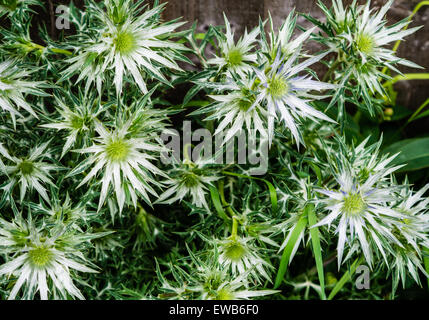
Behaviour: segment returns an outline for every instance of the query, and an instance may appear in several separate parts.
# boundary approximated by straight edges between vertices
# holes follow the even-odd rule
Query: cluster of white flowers
[[[385,47],[415,32],[419,27],[407,29],[409,20],[387,27],[386,14],[394,0],[390,0],[377,11],[370,4],[344,6],[342,0],[333,0],[331,9],[318,2],[327,19],[323,22],[303,14],[315,27],[298,31],[296,12],[292,11],[277,30],[271,18],[237,38],[225,14],[225,28],[210,27],[204,37],[195,34],[195,24],[191,30],[177,31],[185,22],[162,21],[161,14],[165,4],[149,6],[142,0],[87,0],[85,12],[70,4],[66,13],[75,27],[73,36],[55,41],[41,31],[47,47],[32,42],[26,26],[31,22],[30,6],[40,1],[0,1],[0,18],[12,21],[11,31],[0,30],[0,275],[1,297],[29,299],[85,299],[85,293],[121,297],[127,294],[154,299],[247,299],[280,293],[266,288],[292,285],[296,291],[306,287],[305,299],[311,287],[325,300],[325,277],[322,244],[337,243],[335,253],[339,269],[352,259],[364,259],[371,268],[386,268],[393,280],[393,291],[410,276],[420,285],[420,275],[429,276],[422,259],[429,244],[429,198],[425,197],[429,184],[415,192],[407,180],[399,184],[394,173],[404,168],[395,155],[381,152],[383,139],[362,136],[363,130],[351,138],[349,124],[384,108],[379,97],[386,95],[381,81],[391,78],[382,69],[400,73],[396,66],[419,67]],[[215,163],[219,150],[210,158],[190,159],[189,155],[168,164],[160,157],[171,152],[161,137],[186,114],[222,139],[222,151],[243,133],[269,144],[267,155],[268,173],[263,177],[248,176],[245,165]],[[316,268],[296,277],[285,268],[305,256],[315,258]],[[203,70],[191,71],[179,64],[192,63],[191,54],[200,60]],[[311,54],[305,51],[308,41],[318,41],[323,49]],[[320,82],[314,65],[323,63],[329,68]],[[26,48],[23,55],[12,42],[21,37]],[[180,98],[175,90],[194,86]],[[33,49],[39,52],[35,59],[29,54]],[[320,284],[312,283],[316,271]],[[184,149],[198,150],[185,142]],[[215,52],[207,57],[209,44]],[[99,275],[97,265],[106,269]],[[326,265],[336,259],[326,257]]]

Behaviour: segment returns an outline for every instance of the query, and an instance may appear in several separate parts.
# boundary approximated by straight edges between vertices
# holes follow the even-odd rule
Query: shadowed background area
[[[318,19],[324,19],[316,0],[190,0],[160,0],[160,2],[168,2],[163,14],[165,21],[180,17],[189,22],[182,28],[189,28],[194,21],[198,21],[197,32],[205,32],[209,25],[223,25],[223,11],[226,14],[237,37],[246,29],[251,29],[258,24],[259,17],[266,19],[271,13],[275,26],[278,28],[293,8],[298,12],[309,13]],[[425,70],[418,70],[404,67],[400,68],[402,72],[407,73],[429,72],[429,5],[421,9],[414,18],[410,26],[424,26],[419,31],[406,38],[399,48],[398,55],[414,62],[425,68]],[[397,104],[416,110],[429,96],[429,81],[414,80],[398,82],[395,87],[398,92]],[[38,21],[45,23],[53,38],[56,38],[57,31],[53,24],[55,20],[55,8],[61,4],[68,4],[69,0],[45,0],[46,4],[44,9],[36,9],[40,13]],[[396,0],[388,14],[389,23],[392,24],[409,16],[420,0]],[[411,130],[427,131],[428,120],[417,121]],[[388,0],[373,0],[371,6],[377,9]],[[311,25],[302,17],[298,17],[298,24],[306,28]],[[84,0],[74,0],[74,5],[84,9]],[[315,42],[308,46],[308,51],[317,51],[318,46]],[[330,6],[331,0],[322,0],[326,5]],[[351,0],[343,0],[345,4],[353,2]],[[364,4],[367,0],[359,0],[358,3]],[[37,32],[37,26],[33,26],[34,32]],[[149,0],[150,4],[155,1]]]

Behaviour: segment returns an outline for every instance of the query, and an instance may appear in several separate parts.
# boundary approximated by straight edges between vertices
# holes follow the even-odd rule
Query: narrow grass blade
[[[334,297],[343,287],[350,279],[351,281],[351,276],[355,273],[356,269],[361,263],[363,260],[362,256],[361,258],[356,259],[349,269],[336,284],[335,286],[328,297],[328,300],[332,300]]]
[[[325,283],[323,266],[323,262],[320,242],[319,231],[317,227],[311,227],[317,223],[314,205],[309,203],[306,208],[307,212],[310,231],[311,241],[312,241],[313,253],[315,257],[316,265],[317,270],[322,293],[322,299],[324,300],[326,299],[325,288]]]
[[[275,282],[274,289],[277,289],[281,284],[283,280],[289,261],[291,255],[297,241],[299,240],[301,232],[303,231],[307,224],[307,217],[304,213],[299,220],[289,239],[284,249],[281,259],[280,264],[276,278]]]

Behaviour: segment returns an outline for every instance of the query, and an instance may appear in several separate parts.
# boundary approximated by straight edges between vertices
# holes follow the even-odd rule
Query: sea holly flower
[[[269,143],[271,145],[274,134],[274,122],[277,117],[277,112],[280,116],[280,120],[285,122],[286,127],[290,130],[297,144],[304,143],[296,122],[303,118],[309,118],[315,121],[319,119],[331,122],[335,122],[323,113],[315,109],[307,103],[312,100],[324,98],[326,96],[315,96],[308,91],[322,91],[336,88],[336,86],[311,79],[311,76],[298,76],[304,69],[322,59],[327,53],[316,56],[298,64],[295,64],[299,54],[299,49],[291,57],[284,61],[279,51],[274,62],[266,72],[254,69],[261,84],[259,93],[252,107],[256,106],[262,101],[266,104],[268,113],[268,125]]]
[[[297,17],[295,14],[295,10],[293,9],[285,20],[276,34],[273,27],[273,23],[272,18],[270,13],[269,17],[270,25],[271,29],[268,37],[269,41],[261,41],[262,48],[262,52],[267,53],[270,58],[271,56],[271,61],[274,61],[279,51],[285,57],[289,57],[293,55],[296,51],[299,51],[303,44],[310,36],[315,29],[314,27],[306,31],[298,36],[294,39],[292,39],[296,27]]]
[[[87,78],[86,92],[94,81],[100,94],[102,86],[105,81],[105,73],[114,69],[114,77],[113,82],[118,94],[122,93],[123,80],[124,76],[131,76],[143,94],[148,92],[145,74],[167,84],[170,84],[161,71],[164,68],[175,70],[181,70],[173,58],[183,59],[178,51],[187,49],[182,45],[168,40],[174,30],[185,23],[184,22],[160,23],[159,18],[163,5],[157,6],[141,14],[142,0],[135,3],[130,0],[122,1],[110,0],[105,2],[107,13],[101,10],[96,4],[92,4],[94,15],[98,18],[100,26],[97,39],[91,39],[85,45],[80,47],[79,54],[69,59],[70,66],[63,73],[63,78],[67,78],[78,72],[80,73],[77,82]]]
[[[29,81],[24,79],[32,73],[18,66],[16,62],[11,60],[7,60],[0,63],[0,108],[4,111],[9,112],[15,125],[16,125],[16,116],[22,116],[18,110],[21,108],[27,111],[33,116],[37,118],[37,115],[30,104],[26,101],[24,95],[29,94],[41,96],[48,96],[40,88],[44,82],[40,81]]]
[[[211,295],[203,295],[203,299],[205,298],[208,300],[247,300],[251,298],[265,296],[274,294],[280,291],[275,290],[248,290],[246,283],[246,279],[248,275],[245,273],[231,279],[226,279],[218,285],[215,291],[210,291]]]
[[[377,142],[371,145],[367,145],[371,137],[368,137],[357,146],[353,144],[349,147],[342,136],[336,139],[336,145],[342,151],[338,152],[340,159],[342,156],[343,160],[339,160],[339,164],[344,161],[350,163],[350,168],[353,174],[358,177],[359,181],[363,182],[371,175],[376,174],[390,168],[395,167],[395,170],[399,169],[405,165],[392,166],[392,164],[398,154],[391,155],[385,154],[380,155],[380,149],[383,141],[383,137]],[[385,182],[390,183],[385,175],[383,180],[378,181],[378,184]]]
[[[225,143],[245,128],[249,136],[257,132],[263,137],[268,138],[268,133],[266,127],[266,112],[259,104],[251,108],[255,100],[255,93],[252,87],[255,79],[246,80],[238,79],[228,79],[225,84],[220,84],[218,89],[228,91],[226,94],[208,95],[216,102],[191,114],[194,115],[205,113],[211,114],[203,120],[207,121],[216,120],[220,121],[215,131],[215,135],[224,134],[224,138],[223,143]],[[215,89],[215,85],[209,85]]]
[[[400,73],[395,65],[401,65],[414,68],[422,68],[416,64],[405,59],[397,57],[393,50],[386,48],[393,42],[400,40],[417,31],[420,27],[405,29],[411,23],[410,19],[405,19],[391,26],[387,26],[385,15],[392,5],[394,0],[390,0],[376,12],[370,8],[370,0],[363,6],[357,6],[355,0],[350,7],[345,9],[341,1],[333,0],[333,10],[329,10],[323,3],[318,2],[326,16],[328,25],[325,29],[329,37],[324,38],[319,37],[319,41],[329,46],[331,50],[338,53],[337,60],[331,65],[332,73],[343,63],[345,71],[336,73],[335,80],[343,85],[352,80],[356,80],[357,86],[354,94],[356,99],[363,98],[370,113],[375,110],[370,96],[377,93],[386,97],[386,93],[379,80],[391,78],[380,69],[385,68]],[[339,90],[332,102],[336,102],[343,91]]]
[[[92,128],[93,122],[94,120],[104,109],[100,107],[94,110],[93,105],[95,103],[93,98],[81,97],[81,101],[77,104],[74,105],[72,109],[67,106],[66,102],[57,96],[56,97],[56,105],[60,118],[56,118],[56,121],[40,125],[41,127],[59,130],[66,130],[69,132],[62,150],[60,159],[66,154],[75,143],[80,134],[87,132]],[[74,102],[76,97],[71,97]]]
[[[14,254],[7,262],[0,266],[0,276],[17,277],[8,299],[15,299],[23,287],[21,299],[32,299],[38,291],[41,299],[46,300],[51,296],[55,299],[68,297],[85,299],[73,282],[71,269],[82,272],[89,272],[93,273],[97,271],[87,266],[88,262],[79,250],[81,243],[91,238],[87,236],[82,240],[70,230],[47,230],[36,226],[32,220],[28,223],[21,222],[11,223],[1,219],[0,224],[1,229],[0,236],[0,246],[8,244],[13,247],[6,252]]]
[[[140,195],[146,203],[151,203],[148,193],[157,196],[157,194],[150,184],[156,186],[160,186],[153,176],[154,174],[166,177],[165,173],[152,164],[150,161],[156,159],[148,152],[161,152],[161,147],[150,142],[145,138],[137,138],[131,137],[129,133],[132,120],[112,131],[108,130],[100,121],[95,121],[95,130],[99,136],[93,139],[93,146],[76,151],[82,154],[92,154],[68,174],[68,178],[81,172],[89,166],[93,166],[91,170],[79,184],[78,187],[85,185],[102,170],[103,174],[101,180],[101,191],[99,201],[98,210],[100,210],[105,201],[109,191],[109,186],[113,185],[120,213],[121,213],[125,203],[126,198],[130,197],[134,206],[137,207],[137,199]]]
[[[389,0],[378,12],[373,14],[370,8],[370,2],[369,0],[360,12],[353,30],[347,30],[344,36],[349,42],[349,44],[361,57],[362,64],[366,64],[367,62],[372,60],[381,63],[395,71],[393,64],[399,64],[411,67],[420,67],[417,65],[404,59],[396,58],[394,51],[383,47],[398,40],[402,40],[407,36],[419,30],[422,27],[416,27],[405,30],[402,30],[412,22],[406,19],[392,26],[387,27],[386,24],[385,16],[395,0]]]
[[[238,275],[247,272],[249,276],[257,281],[262,281],[261,277],[271,282],[271,279],[269,273],[273,266],[261,257],[260,248],[254,245],[254,239],[250,237],[241,237],[235,234],[234,234],[226,239],[217,241],[217,244],[219,252],[219,263],[227,269],[231,271],[233,275]]]
[[[429,188],[429,183],[417,192],[415,192],[411,189],[407,178],[402,186],[397,198],[393,202],[393,207],[404,215],[404,218],[394,223],[393,232],[400,242],[402,246],[394,245],[388,260],[389,262],[387,265],[392,275],[393,292],[397,287],[400,280],[404,288],[407,274],[410,274],[416,283],[420,284],[419,270],[428,278],[429,276],[422,264],[422,258],[424,254],[421,249],[429,247],[429,239],[428,235],[429,227],[429,213],[428,208],[429,202],[429,198],[423,196]]]
[[[251,65],[257,61],[257,55],[252,51],[257,40],[259,33],[259,28],[254,28],[249,34],[246,29],[243,36],[235,44],[234,39],[234,33],[232,32],[230,24],[224,13],[225,28],[226,28],[225,34],[218,38],[221,55],[206,61],[210,64],[216,65],[219,71],[225,68],[226,74],[231,76],[231,72],[235,73],[243,77],[247,73],[252,71]]]
[[[156,202],[161,203],[171,204],[177,201],[182,201],[187,196],[192,196],[192,204],[198,207],[203,207],[208,211],[210,211],[206,198],[209,186],[211,186],[213,182],[219,179],[212,171],[204,167],[209,163],[201,159],[194,161],[185,159],[178,165],[176,164],[174,168],[169,172],[169,178],[164,183],[168,188],[161,194]]]
[[[46,142],[32,149],[27,157],[18,157],[10,155],[8,151],[4,147],[0,148],[0,154],[14,164],[8,165],[0,166],[0,174],[8,176],[10,180],[1,187],[7,194],[11,195],[15,185],[19,184],[20,188],[20,201],[23,201],[27,191],[27,189],[34,189],[41,195],[43,199],[49,203],[50,200],[45,187],[44,184],[55,186],[52,180],[51,171],[60,169],[60,167],[43,161],[43,159],[49,157],[50,154],[45,152],[50,142]]]
[[[370,175],[364,183],[359,183],[356,178],[352,175],[348,169],[344,169],[340,174],[336,176],[336,180],[339,187],[337,190],[317,189],[317,191],[328,197],[320,201],[329,212],[316,226],[330,225],[335,221],[339,220],[336,226],[336,232],[338,235],[338,243],[337,247],[338,259],[338,266],[341,265],[345,244],[352,245],[356,237],[359,242],[361,249],[368,264],[371,266],[373,261],[373,252],[372,247],[376,247],[386,260],[386,252],[389,248],[389,243],[395,243],[401,246],[398,240],[391,231],[394,219],[403,219],[404,215],[388,205],[389,202],[395,199],[395,186],[386,186],[379,188],[376,183],[384,176],[393,172],[397,168],[391,168],[378,173],[374,175]]]

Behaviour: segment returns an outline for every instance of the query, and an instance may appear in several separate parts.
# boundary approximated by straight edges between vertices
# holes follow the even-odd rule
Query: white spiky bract
[[[411,189],[407,179],[406,179],[402,187],[398,198],[393,201],[394,208],[405,216],[403,219],[395,223],[394,230],[402,246],[393,246],[392,254],[390,256],[388,265],[393,275],[393,290],[395,290],[400,280],[404,288],[408,273],[410,274],[416,283],[420,284],[419,271],[428,278],[429,275],[422,264],[422,257],[424,256],[423,249],[429,247],[429,239],[428,235],[429,227],[429,216],[428,212],[429,198],[423,196],[429,189],[429,184],[425,185],[423,188],[416,192]]]
[[[142,3],[134,4],[130,0],[118,2],[113,0],[107,2],[108,13],[101,10],[98,6],[94,4],[94,11],[100,21],[99,35],[97,39],[88,41],[87,45],[81,48],[76,56],[69,59],[70,66],[63,73],[65,78],[79,72],[78,82],[87,78],[86,91],[88,91],[91,84],[95,83],[99,92],[101,92],[106,72],[113,69],[114,73],[113,83],[119,95],[122,91],[124,75],[128,75],[132,77],[140,90],[144,93],[148,92],[146,81],[147,76],[154,78],[167,84],[169,83],[161,71],[162,67],[174,70],[181,70],[173,58],[178,50],[186,50],[183,45],[159,38],[168,38],[174,30],[183,24],[183,22],[171,23],[159,23],[159,16],[164,5],[160,5],[146,11],[140,15],[136,16],[138,5]]]
[[[253,29],[250,33],[244,32],[244,35],[235,44],[234,39],[234,34],[231,29],[231,25],[224,14],[226,33],[224,34],[224,38],[219,38],[219,47],[221,51],[221,56],[210,59],[206,62],[217,66],[219,71],[225,68],[226,75],[231,75],[231,73],[235,73],[243,77],[247,73],[252,71],[252,64],[256,62],[258,56],[252,50],[256,43],[259,32],[258,28]]]
[[[84,167],[93,166],[91,170],[79,184],[78,188],[87,183],[92,179],[96,177],[99,171],[102,170],[101,186],[101,190],[98,209],[100,210],[106,199],[109,190],[109,186],[113,185],[120,212],[121,213],[128,195],[131,199],[135,208],[137,205],[137,199],[140,195],[146,203],[151,203],[148,193],[157,196],[156,192],[150,184],[154,186],[161,186],[154,178],[152,174],[166,176],[164,173],[150,162],[154,157],[147,152],[161,152],[161,147],[152,143],[148,142],[146,138],[137,138],[129,137],[129,129],[131,122],[130,120],[120,128],[110,131],[101,122],[95,121],[95,127],[98,137],[94,138],[94,142],[92,146],[77,151],[83,154],[92,154],[85,161],[69,174],[69,176],[73,176],[81,171],[81,165]]]
[[[61,117],[61,120],[50,123],[42,124],[41,127],[45,128],[49,128],[59,130],[64,130],[69,131],[61,153],[61,158],[68,152],[75,143],[80,133],[90,130],[89,126],[97,116],[102,110],[101,108],[98,112],[91,111],[93,110],[89,105],[85,104],[77,106],[74,108],[70,108],[64,101],[57,97],[56,98],[57,109]],[[91,103],[93,101],[88,101]]]
[[[93,273],[97,271],[85,265],[85,260],[81,252],[75,247],[79,240],[71,238],[61,238],[64,231],[52,236],[48,236],[41,230],[35,227],[32,222],[24,223],[19,219],[10,223],[0,218],[0,247],[5,246],[9,246],[9,252],[14,253],[13,258],[0,266],[0,275],[6,275],[9,277],[16,277],[16,281],[7,299],[16,299],[21,289],[25,288],[21,294],[23,299],[32,299],[38,291],[42,300],[46,300],[50,297],[56,299],[61,298],[65,299],[69,296],[73,298],[84,299],[83,295],[74,284],[71,275],[71,270]],[[48,285],[48,279],[52,281]]]
[[[8,165],[0,166],[0,173],[1,173],[10,177],[9,182],[2,187],[10,195],[15,185],[19,183],[20,189],[20,201],[23,201],[24,198],[28,189],[35,189],[48,203],[50,200],[45,185],[49,185],[54,186],[50,172],[54,170],[61,169],[57,166],[43,161],[43,159],[49,157],[49,153],[45,152],[50,142],[46,142],[32,149],[27,157],[21,158],[16,157],[9,154],[5,147],[0,147],[0,154],[14,164]]]
[[[11,60],[7,60],[0,63],[0,107],[3,111],[7,111],[11,116],[15,125],[16,123],[16,116],[22,117],[21,113],[17,110],[21,108],[27,111],[33,116],[37,118],[37,115],[30,104],[26,101],[24,95],[27,94],[42,96],[47,95],[40,89],[40,85],[45,82],[39,81],[29,81],[24,79],[32,72],[30,72],[18,66],[16,61]]]
[[[268,72],[264,72],[258,69],[254,69],[261,84],[259,93],[252,107],[257,105],[262,102],[266,103],[268,114],[268,126],[269,142],[271,146],[274,134],[274,123],[278,113],[280,117],[280,121],[284,121],[285,125],[291,132],[297,144],[303,143],[302,137],[296,122],[303,118],[309,118],[315,121],[322,120],[330,122],[335,122],[323,113],[309,105],[310,101],[324,98],[324,96],[316,96],[310,93],[310,91],[322,91],[336,88],[335,85],[330,84],[311,79],[311,76],[300,76],[299,74],[307,68],[322,59],[326,54],[322,54],[306,60],[300,63],[296,64],[299,54],[299,49],[284,62],[279,51],[274,63],[270,67]]]
[[[398,168],[394,167],[382,171],[367,178],[365,182],[359,183],[355,177],[346,169],[336,177],[339,188],[335,190],[319,189],[316,191],[328,197],[321,201],[329,212],[316,226],[328,225],[329,226],[336,220],[336,232],[338,235],[338,243],[337,247],[338,257],[338,266],[340,266],[342,261],[345,245],[352,245],[354,240],[357,239],[367,262],[371,267],[373,260],[373,247],[377,248],[386,260],[386,242],[395,243],[400,245],[397,239],[393,234],[391,230],[392,224],[395,219],[401,219],[405,216],[387,204],[394,199],[395,186],[387,186],[379,188],[377,184],[380,179],[390,174]]]
[[[204,120],[208,121],[216,119],[219,123],[215,131],[215,135],[223,134],[223,143],[225,143],[235,136],[240,134],[243,129],[247,129],[248,137],[258,132],[262,137],[267,138],[268,134],[265,123],[266,116],[266,112],[260,105],[256,105],[251,110],[254,100],[254,95],[252,92],[253,81],[247,79],[246,81],[229,79],[226,85],[219,85],[220,89],[228,91],[225,94],[209,95],[215,102],[198,113],[211,113]]]
[[[254,239],[251,237],[242,237],[234,235],[226,239],[217,241],[219,248],[219,263],[233,273],[231,274],[238,275],[243,274],[247,272],[248,276],[260,282],[262,277],[270,282],[271,280],[268,272],[272,269],[272,265],[270,264],[261,257],[258,247],[254,245]]]
[[[170,172],[170,178],[163,183],[168,187],[159,197],[157,203],[171,204],[177,201],[182,201],[187,196],[191,196],[191,200],[192,204],[198,207],[203,207],[208,211],[210,211],[209,206],[206,200],[206,196],[209,186],[212,186],[213,182],[219,179],[219,177],[212,174],[204,168],[206,161],[201,160],[191,161],[186,159],[180,164],[175,166]]]
[[[357,6],[355,1],[350,7],[345,8],[340,0],[333,0],[333,12],[320,3],[322,9],[327,17],[328,22],[337,33],[325,41],[328,46],[339,54],[337,61],[344,61],[346,70],[338,81],[340,82],[351,77],[357,81],[359,92],[367,104],[371,104],[370,94],[378,93],[383,96],[387,94],[379,80],[391,78],[380,69],[385,68],[401,74],[395,65],[401,65],[414,68],[422,68],[416,64],[405,59],[397,57],[394,51],[388,47],[394,42],[401,40],[417,31],[422,27],[407,28],[411,20],[405,19],[391,26],[387,26],[386,14],[391,7],[394,0],[390,0],[376,12],[370,8],[371,0],[362,6]],[[370,108],[371,114],[374,109]]]

